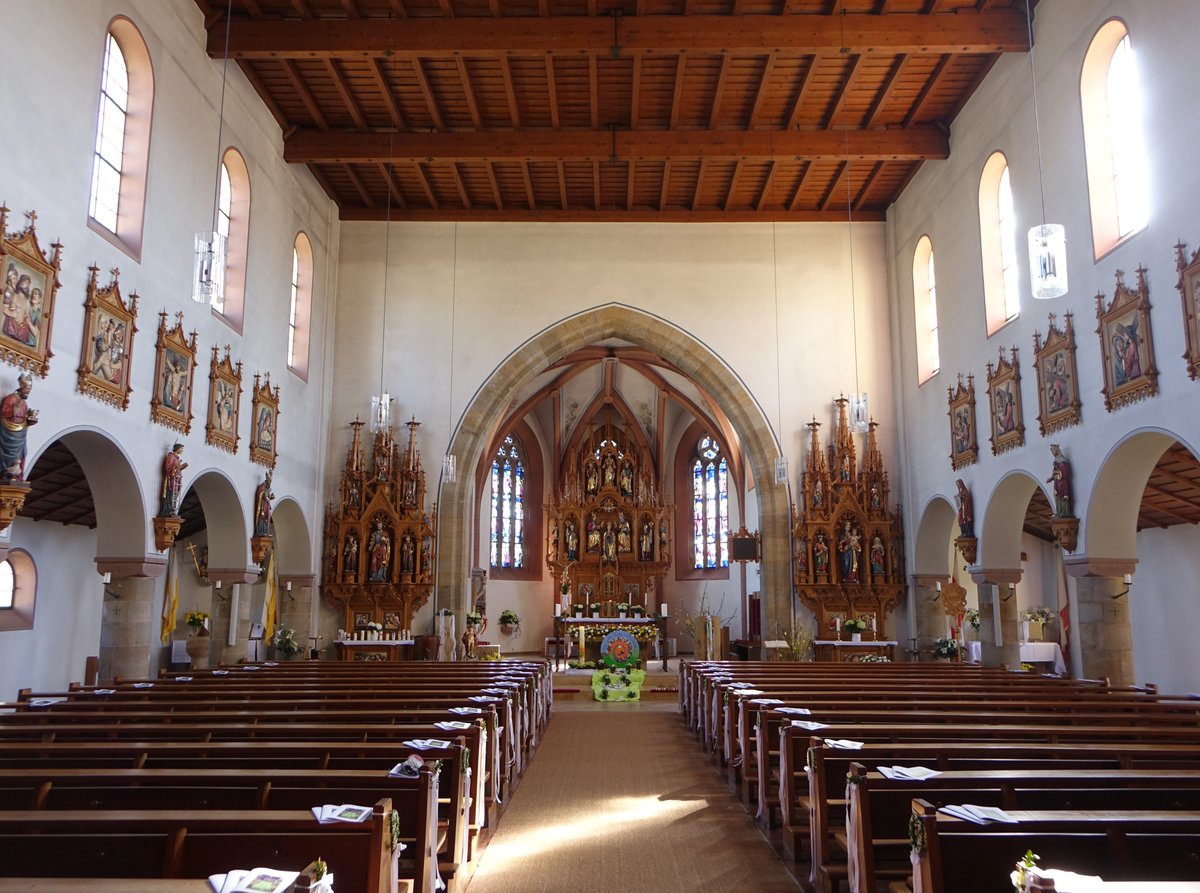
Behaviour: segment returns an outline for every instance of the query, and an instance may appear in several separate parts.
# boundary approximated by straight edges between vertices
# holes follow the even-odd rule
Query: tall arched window
[[[1007,160],[1002,152],[994,152],[985,164],[980,180],[979,195],[980,232],[987,331],[989,337],[1005,324],[1018,316],[1020,308],[1016,221]]]
[[[934,256],[931,241],[928,236],[922,236],[918,243],[914,254],[913,271],[914,307],[918,369],[918,384],[923,384],[940,370],[940,354],[938,340],[938,320]]]
[[[116,17],[110,24],[105,41],[89,203],[89,225],[134,258],[140,260],[153,99],[153,74],[145,42],[132,22],[123,17]]]
[[[1148,224],[1148,176],[1142,129],[1140,87],[1129,33],[1124,23],[1115,19],[1105,23],[1094,37],[1085,56],[1080,81],[1081,104],[1093,234],[1094,255],[1097,259]]]
[[[728,543],[729,533],[728,510],[728,464],[719,444],[712,436],[706,435],[698,441],[692,467],[693,506],[692,510],[694,569],[728,568],[729,564]]]
[[[502,442],[493,460],[491,471],[491,510],[490,563],[493,568],[524,568],[525,501],[526,495],[526,465],[520,443],[510,434]]]
[[[313,275],[313,252],[307,236],[301,232],[296,237],[293,248],[288,333],[288,366],[300,377],[307,381]]]
[[[224,296],[212,306],[228,322],[240,332],[244,313],[244,302],[247,265],[250,201],[250,186],[248,169],[239,151],[231,147],[224,154],[220,169],[216,225],[217,231],[226,237],[226,268]]]

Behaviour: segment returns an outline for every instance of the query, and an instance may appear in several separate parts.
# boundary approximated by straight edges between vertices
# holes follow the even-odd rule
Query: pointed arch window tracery
[[[698,441],[692,465],[693,529],[693,566],[697,569],[727,568],[729,564],[728,543],[729,533],[728,510],[728,464],[719,444],[711,435],[705,435]]]
[[[518,441],[510,434],[504,438],[493,460],[491,471],[491,510],[490,563],[493,568],[520,568],[524,566],[526,466],[522,449]]]

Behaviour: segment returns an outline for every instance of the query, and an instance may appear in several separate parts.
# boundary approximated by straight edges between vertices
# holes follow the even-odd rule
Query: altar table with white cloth
[[[1051,663],[1056,674],[1065,675],[1067,670],[1063,653],[1058,643],[1052,642],[1028,642],[1020,645],[1020,660],[1024,663]],[[977,663],[981,662],[982,643],[978,641],[969,641],[968,646],[968,656],[971,661]]]

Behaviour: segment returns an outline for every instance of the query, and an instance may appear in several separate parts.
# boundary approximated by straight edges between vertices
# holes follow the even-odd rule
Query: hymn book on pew
[[[991,822],[1010,823],[1017,823],[1017,820],[1001,809],[996,807],[967,804],[960,805],[949,805],[941,807],[938,811],[948,815],[978,824],[986,824]]]
[[[281,893],[290,888],[299,876],[299,872],[265,868],[256,868],[249,871],[235,870],[223,875],[219,874],[210,876],[208,880],[215,893]]]
[[[372,816],[373,811],[371,807],[348,804],[327,804],[320,806],[315,806],[311,808],[315,818],[322,824],[338,822],[362,823]]]

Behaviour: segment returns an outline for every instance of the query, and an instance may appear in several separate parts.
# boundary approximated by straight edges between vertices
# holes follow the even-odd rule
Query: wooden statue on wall
[[[837,417],[832,444],[824,451],[819,442],[819,421],[809,422],[810,444],[800,487],[800,503],[792,506],[793,583],[797,596],[817,615],[819,637],[836,637],[846,619],[861,619],[868,625],[863,638],[881,638],[886,617],[904,590],[904,571],[898,556],[903,552],[899,512],[893,514],[887,509],[890,485],[877,442],[875,421],[870,421],[863,463],[858,465],[854,438],[849,426],[847,399],[836,399]]]
[[[434,584],[434,561],[436,553],[436,504],[431,513],[425,510],[426,480],[415,438],[420,423],[413,419],[407,425],[409,432],[407,449],[401,456],[390,427],[374,433],[368,464],[362,435],[363,423],[359,418],[350,424],[352,436],[342,473],[338,505],[329,505],[326,513],[322,592],[328,602],[344,611],[346,629],[354,629],[353,619],[363,616],[373,621],[394,614],[401,629],[411,629],[413,616],[430,599]]]
[[[17,388],[0,401],[0,418],[3,422],[0,426],[0,532],[8,528],[23,505],[32,486],[25,480],[25,468],[27,453],[27,428],[38,422],[38,411],[30,408],[27,403],[32,387],[32,373],[27,371],[18,375]]]

